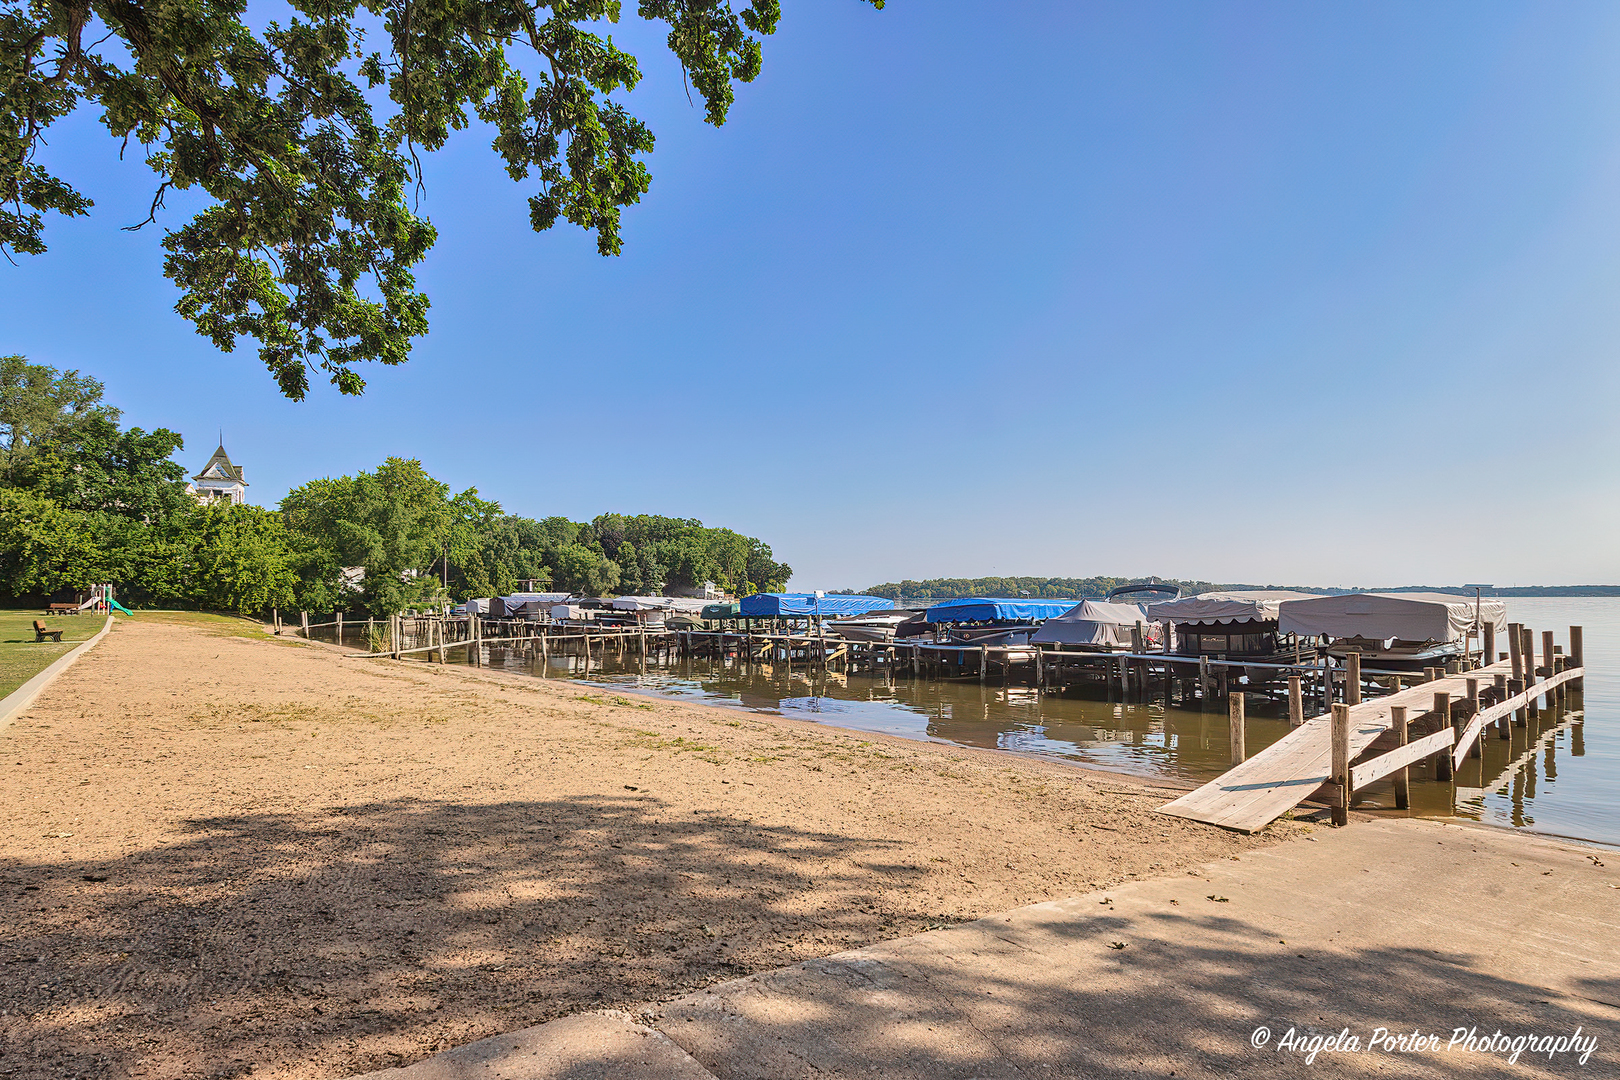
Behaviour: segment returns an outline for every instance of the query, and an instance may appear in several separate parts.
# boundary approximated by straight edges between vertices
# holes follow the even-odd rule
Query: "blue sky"
[[[431,332],[405,367],[369,369],[366,396],[346,399],[322,385],[301,405],[281,400],[250,345],[224,356],[174,314],[156,231],[119,231],[144,215],[150,179],[84,116],[55,130],[47,157],[98,201],[91,219],[51,224],[51,253],[0,269],[0,350],[97,375],[130,423],[181,430],[192,468],[206,460],[218,429],[265,506],[302,481],[410,455],[458,490],[472,485],[516,514],[588,517],[607,510],[692,516],[763,537],[797,570],[794,587],[856,587],[907,576],[1147,574],[1297,584],[1620,582],[1620,439],[1614,419],[1620,400],[1620,7],[1599,3],[1043,3],[892,0],[882,13],[850,0],[789,0],[759,81],[744,88],[725,128],[706,127],[653,34],[628,15],[615,37],[641,56],[648,78],[628,100],[658,134],[652,191],[625,215],[625,255],[604,261],[585,234],[528,231],[525,186],[509,182],[475,128],[430,161],[426,207],[441,238],[418,277],[433,300]],[[174,199],[162,225],[183,224],[185,203]]]

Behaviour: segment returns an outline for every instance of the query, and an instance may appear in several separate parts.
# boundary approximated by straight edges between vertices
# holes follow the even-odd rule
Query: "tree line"
[[[454,494],[413,459],[389,458],[372,471],[311,481],[291,490],[276,509],[197,500],[188,489],[185,470],[173,457],[184,449],[181,435],[166,429],[124,428],[120,411],[104,402],[101,382],[11,355],[0,359],[0,597],[25,604],[112,581],[126,605],[194,608],[249,613],[276,607],[317,611],[362,609],[379,615],[446,600],[509,594],[531,579],[552,590],[578,594],[649,593],[710,583],[735,594],[782,589],[792,574],[763,541],[692,519],[605,513],[589,522],[510,515],[473,488]]]
[[[1122,586],[1154,583],[1178,586],[1185,595],[1221,589],[1258,587],[1166,578],[1092,576],[1081,578],[1049,577],[994,577],[909,580],[880,584],[861,590],[862,594],[901,600],[941,600],[962,597],[983,597],[1053,599],[1094,599],[1106,596],[1112,589]]]

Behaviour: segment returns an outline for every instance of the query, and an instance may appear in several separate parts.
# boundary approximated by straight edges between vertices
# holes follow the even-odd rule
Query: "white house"
[[[200,472],[192,478],[192,492],[202,502],[225,500],[232,504],[244,503],[246,483],[243,468],[233,465],[221,444]]]

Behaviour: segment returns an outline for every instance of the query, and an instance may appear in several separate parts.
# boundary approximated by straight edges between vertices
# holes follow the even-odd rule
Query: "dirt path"
[[[1126,778],[1006,755],[885,738],[695,706],[622,698],[581,686],[458,668],[345,659],[324,648],[150,617],[124,622],[0,737],[0,1060],[13,1076],[340,1076],[413,1061],[433,1051],[591,1007],[637,1008],[739,975],[1188,865],[1275,841],[1278,832],[1249,839],[1149,812],[1164,796]]]

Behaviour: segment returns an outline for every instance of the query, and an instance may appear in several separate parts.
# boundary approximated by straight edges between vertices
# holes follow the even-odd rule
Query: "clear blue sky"
[[[1620,366],[1620,7],[1610,3],[1044,3],[893,0],[882,13],[850,0],[790,0],[759,82],[743,88],[726,128],[704,126],[652,35],[629,14],[617,37],[642,55],[648,78],[629,100],[658,134],[652,192],[626,214],[624,256],[604,261],[577,231],[529,232],[523,186],[509,182],[475,129],[431,161],[427,208],[442,238],[419,276],[433,300],[431,333],[404,368],[370,368],[364,398],[343,398],[323,385],[302,405],[282,401],[250,346],[222,356],[175,314],[156,232],[119,232],[144,214],[150,178],[84,117],[55,131],[48,160],[81,180],[99,207],[90,220],[51,224],[49,255],[0,268],[0,350],[95,374],[132,424],[181,430],[192,469],[208,458],[218,428],[265,506],[299,483],[410,455],[458,490],[472,485],[513,513],[588,518],[605,510],[693,516],[766,538],[803,588],[856,587],[905,576],[1113,573],[1314,584],[1620,582]],[[183,199],[161,221],[183,224]]]

